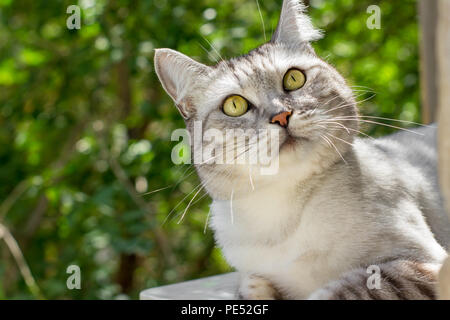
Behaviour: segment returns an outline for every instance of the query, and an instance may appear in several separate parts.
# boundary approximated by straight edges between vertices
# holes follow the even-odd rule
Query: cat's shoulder
[[[399,131],[395,133],[375,139],[371,138],[357,138],[354,143],[354,149],[358,156],[366,158],[393,160],[400,164],[404,161],[420,166],[424,166],[436,162],[437,153],[436,150],[436,136],[437,128],[435,124],[427,126],[423,126]]]

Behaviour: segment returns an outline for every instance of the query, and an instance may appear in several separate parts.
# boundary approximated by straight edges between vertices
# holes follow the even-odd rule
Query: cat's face
[[[309,42],[318,38],[321,34],[313,28],[301,5],[296,0],[285,0],[278,26],[271,41],[243,56],[219,63],[211,67],[203,65],[173,50],[159,48],[155,55],[156,70],[165,89],[173,99],[185,119],[192,137],[200,122],[202,132],[222,133],[223,139],[212,139],[193,145],[193,149],[207,149],[222,150],[226,164],[212,161],[197,163],[197,169],[208,190],[216,196],[226,198],[231,189],[247,189],[255,183],[279,179],[284,173],[289,177],[291,167],[304,167],[306,171],[315,171],[317,166],[325,166],[340,158],[352,141],[357,128],[357,121],[344,120],[356,115],[356,107],[352,92],[335,69],[316,56]],[[258,165],[248,163],[251,157],[258,157],[262,150],[242,147],[242,143],[226,135],[226,130],[234,129],[235,135],[243,134],[239,129],[246,131],[245,141],[247,146],[261,138],[260,132],[267,132],[266,140],[277,139],[277,144],[269,145],[269,152],[279,153],[278,168],[269,176],[262,175],[257,169]],[[248,157],[245,164],[230,164],[230,160],[242,154],[242,150]],[[249,173],[252,177],[249,185]]]

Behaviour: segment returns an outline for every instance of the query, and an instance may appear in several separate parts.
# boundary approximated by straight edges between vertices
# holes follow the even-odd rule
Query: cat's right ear
[[[168,49],[156,49],[154,59],[155,69],[158,77],[164,89],[174,101],[184,119],[189,119],[192,115],[195,112],[190,104],[189,94],[191,91],[193,84],[198,83],[201,78],[206,78],[209,67],[197,62],[190,58],[174,50]]]
[[[314,28],[309,17],[306,13],[306,8],[302,0],[283,0],[282,9],[277,27],[272,37],[271,42],[278,43],[283,43],[287,45],[293,45],[311,42],[320,39],[322,36],[322,32]]]

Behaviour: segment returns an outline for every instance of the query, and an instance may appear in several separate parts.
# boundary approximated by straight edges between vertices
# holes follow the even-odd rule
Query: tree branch
[[[149,205],[135,190],[133,185],[130,181],[124,169],[120,165],[116,158],[112,156],[106,146],[103,138],[99,136],[99,142],[101,150],[103,155],[110,165],[112,171],[118,180],[122,185],[135,203],[140,209],[154,215]],[[155,239],[165,259],[169,264],[173,264],[175,261],[168,242],[164,233],[159,226],[153,228]]]
[[[10,252],[14,258],[27,286],[32,294],[38,299],[45,299],[33,276],[29,267],[17,242],[9,230],[4,225],[0,223],[0,239],[4,240]]]

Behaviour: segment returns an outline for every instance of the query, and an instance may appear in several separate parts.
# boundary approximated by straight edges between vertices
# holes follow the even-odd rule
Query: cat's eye
[[[228,97],[225,101],[223,105],[223,112],[227,115],[233,117],[237,117],[241,116],[247,112],[248,108],[248,102],[242,97],[238,95],[235,95]]]
[[[306,82],[306,78],[303,72],[297,69],[289,69],[284,76],[283,81],[283,86],[286,91],[291,91],[299,89],[304,86],[305,82]]]

